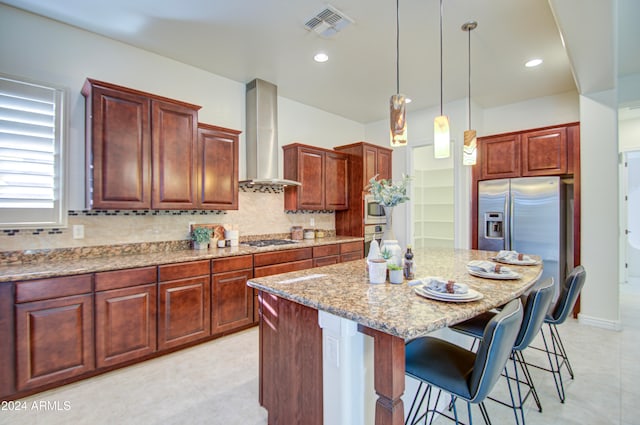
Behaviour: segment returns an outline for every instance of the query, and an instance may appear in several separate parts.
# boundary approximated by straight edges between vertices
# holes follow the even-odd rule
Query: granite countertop
[[[363,241],[362,237],[336,236],[309,240],[301,240],[291,244],[262,247],[252,247],[241,242],[238,247],[216,248],[211,248],[207,250],[199,250],[187,249],[159,252],[115,255],[90,258],[83,258],[81,254],[77,258],[57,261],[50,261],[12,265],[0,265],[0,282],[28,280],[64,276],[150,266],[246,255],[290,249],[310,247],[356,241]]]
[[[464,283],[483,294],[483,300],[461,303],[435,301],[416,295],[406,281],[402,284],[369,284],[366,259],[267,277],[251,279],[247,285],[283,298],[354,321],[365,326],[406,339],[411,339],[426,335],[434,330],[460,322],[492,308],[497,307],[522,294],[534,284],[542,273],[542,265],[508,267],[522,275],[518,280],[496,280],[473,277],[467,272],[466,265],[470,260],[487,260],[497,253],[487,251],[443,249],[413,250],[417,278],[436,276]]]

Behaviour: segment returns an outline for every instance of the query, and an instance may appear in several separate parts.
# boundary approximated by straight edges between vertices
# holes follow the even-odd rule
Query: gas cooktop
[[[244,243],[248,245],[255,247],[263,247],[277,245],[282,245],[293,244],[297,243],[296,241],[284,239],[264,239],[266,240],[262,240],[248,241]]]

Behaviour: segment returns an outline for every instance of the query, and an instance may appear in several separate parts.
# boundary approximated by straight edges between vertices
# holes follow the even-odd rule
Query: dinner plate
[[[536,260],[530,258],[521,260],[515,259],[508,259],[504,258],[492,257],[491,259],[498,262],[506,264],[515,265],[536,265],[540,263]]]
[[[448,294],[437,292],[431,291],[424,287],[420,286],[413,287],[415,293],[421,296],[439,301],[450,302],[468,302],[475,301],[479,300],[483,298],[482,294],[472,289],[469,289],[467,294]],[[454,297],[449,297],[452,295],[457,295]],[[464,297],[460,296],[464,295]]]
[[[517,273],[510,270],[504,271],[502,270],[498,273],[493,272],[488,272],[481,270],[476,269],[472,269],[468,267],[467,269],[470,274],[477,277],[502,280],[512,280],[519,279],[521,276]]]

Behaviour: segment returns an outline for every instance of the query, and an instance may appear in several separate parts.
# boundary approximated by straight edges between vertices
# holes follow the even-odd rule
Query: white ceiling
[[[304,22],[329,4],[320,0],[243,0],[223,1],[201,0],[113,0],[105,1],[75,0],[0,0],[7,4],[58,20],[183,62],[242,83],[258,77],[278,85],[279,95],[364,123],[387,118],[389,97],[396,91],[395,36],[395,0],[331,0],[331,4],[356,22],[329,40],[304,29]],[[471,33],[472,63],[472,100],[484,108],[575,90],[574,75],[548,0],[444,0],[444,103],[467,97],[467,35],[460,26],[468,20],[478,20],[478,28]],[[437,106],[440,100],[439,25],[439,0],[400,0],[400,91],[413,99],[409,111]],[[311,59],[319,49],[331,56],[328,62],[319,65]],[[540,57],[545,61],[539,68],[526,69],[523,64],[532,57]],[[638,55],[624,65],[639,70]]]

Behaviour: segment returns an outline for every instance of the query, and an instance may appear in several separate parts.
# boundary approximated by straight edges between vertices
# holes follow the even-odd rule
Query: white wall
[[[587,279],[582,294],[580,321],[614,329],[620,328],[618,292],[618,252],[619,224],[618,207],[618,155],[617,132],[618,124],[614,90],[580,97],[581,152],[581,259],[587,273]]]
[[[640,116],[639,118],[629,119],[619,121],[619,133],[618,137],[619,143],[619,151],[622,152],[634,150],[640,150]]]

